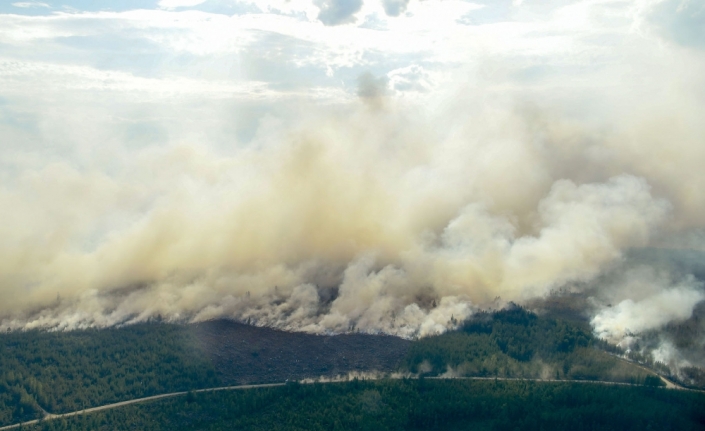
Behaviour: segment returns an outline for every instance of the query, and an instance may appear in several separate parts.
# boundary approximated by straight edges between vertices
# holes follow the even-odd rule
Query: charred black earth
[[[352,371],[395,371],[408,352],[412,342],[389,336],[355,334],[323,336],[284,331],[247,325],[227,320],[216,320],[195,324],[175,324],[152,322],[102,329],[85,329],[67,332],[34,330],[0,333],[0,426],[38,418],[45,412],[58,414],[133,399],[166,393],[241,384],[280,382],[346,374]]]
[[[395,371],[411,345],[411,341],[392,336],[361,334],[317,335],[295,332],[289,332],[263,327],[258,327],[227,320],[215,320],[188,326],[199,343],[200,349],[212,362],[221,381],[225,384],[238,384],[278,382],[325,376],[336,376],[353,372],[379,371],[384,372]]]

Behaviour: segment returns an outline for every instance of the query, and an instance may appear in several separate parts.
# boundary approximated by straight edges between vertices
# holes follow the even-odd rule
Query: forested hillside
[[[177,325],[141,324],[119,329],[74,331],[65,333],[34,331],[0,334],[0,424],[8,424],[36,417],[42,409],[55,413],[71,411],[112,402],[166,392],[213,386],[219,383],[211,362],[197,348],[186,348],[197,344],[190,332]]]
[[[192,325],[148,323],[118,328],[64,332],[29,331],[0,334],[0,426],[40,417],[43,411],[60,413],[163,393],[237,384],[279,382],[345,374],[352,371],[397,371],[428,376],[446,375],[451,376],[511,377],[570,380],[599,380],[654,385],[662,382],[652,373],[607,353],[609,346],[594,338],[588,329],[579,323],[538,316],[516,306],[496,312],[477,314],[454,331],[413,341],[393,337],[358,334],[331,336],[291,333],[226,321],[215,321]]]
[[[190,325],[150,323],[98,330],[83,330],[67,332],[47,332],[39,331],[0,333],[0,426],[40,417],[43,410],[53,413],[62,413],[124,400],[164,393],[209,387],[253,383],[277,382],[371,370],[395,371],[412,342],[395,337],[355,334],[328,336],[286,332],[222,320]]]
[[[702,430],[705,426],[705,395],[653,388],[614,386],[595,384],[508,381],[420,380],[355,381],[346,383],[304,385],[294,384],[276,388],[193,394],[146,404],[130,406],[75,418],[50,421],[31,428],[36,431],[119,430],[261,430],[265,431],[410,430],[479,430],[506,431],[561,430],[642,431],[646,430],[679,431]]]
[[[414,373],[425,373],[429,375],[445,374],[463,376],[491,376],[575,380],[598,380],[642,384],[646,382],[658,384],[660,379],[647,378],[653,374],[609,354],[606,350],[616,350],[593,336],[588,328],[574,322],[551,318],[542,318],[519,307],[513,307],[492,313],[482,312],[477,314],[460,326],[459,330],[419,340],[413,344],[405,360],[405,368]]]

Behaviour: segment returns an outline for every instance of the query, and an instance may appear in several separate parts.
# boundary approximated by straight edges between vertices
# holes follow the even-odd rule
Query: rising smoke
[[[546,93],[521,92],[482,83],[459,88],[417,103],[395,100],[387,79],[364,73],[360,78],[359,99],[329,108],[305,106],[289,120],[266,116],[250,144],[222,148],[197,139],[131,148],[119,168],[97,168],[50,157],[40,163],[17,156],[10,163],[15,172],[0,187],[0,329],[103,327],[160,318],[169,321],[200,321],[222,317],[286,329],[322,333],[357,331],[415,337],[443,332],[477,310],[549,297],[567,289],[588,299],[585,313],[599,336],[629,347],[637,335],[688,320],[705,295],[701,274],[663,259],[648,261],[632,258],[633,250],[702,248],[705,210],[705,144],[705,104],[684,85],[671,85],[657,95],[630,95],[629,104],[613,103],[610,114],[596,119],[574,109],[557,109],[544,101]],[[659,350],[665,358],[670,345],[666,338]],[[688,74],[673,81],[693,84]],[[648,75],[658,82],[659,70]]]
[[[60,163],[24,175],[1,195],[4,210],[1,306],[3,328],[73,328],[121,324],[155,318],[196,321],[226,316],[263,325],[315,332],[384,332],[410,337],[438,333],[482,307],[497,306],[496,300],[523,302],[580,281],[585,285],[621,265],[627,249],[648,246],[667,229],[681,229],[699,208],[663,192],[680,180],[656,175],[652,181],[632,169],[618,175],[600,172],[580,144],[560,155],[567,166],[555,163],[551,136],[537,137],[535,115],[513,114],[500,119],[473,118],[444,135],[399,111],[361,106],[341,116],[287,130],[259,145],[221,156],[202,148],[179,146],[140,151],[131,178],[114,178],[98,172],[82,172]],[[613,340],[690,317],[693,307],[704,298],[702,284],[694,278],[675,280],[632,271],[621,280],[613,280],[598,289],[614,306],[597,311],[592,321],[598,333]],[[661,193],[655,192],[652,182],[661,184]],[[556,132],[544,128],[539,135]]]

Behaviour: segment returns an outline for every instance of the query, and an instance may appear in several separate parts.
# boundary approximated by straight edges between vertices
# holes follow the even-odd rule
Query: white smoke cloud
[[[385,2],[394,18],[385,17],[381,2],[280,2],[275,7],[256,1],[258,13],[227,16],[198,11],[141,11],[62,14],[42,17],[0,16],[0,32],[11,47],[0,52],[0,137],[0,328],[74,328],[122,324],[154,318],[188,321],[227,317],[288,329],[322,333],[356,330],[416,337],[440,332],[482,307],[540,297],[567,285],[594,295],[596,332],[614,340],[687,318],[702,296],[700,284],[630,269],[619,282],[600,283],[622,269],[626,249],[666,244],[701,248],[705,204],[703,72],[705,64],[699,51],[682,42],[682,31],[668,40],[647,7],[560,2],[537,15],[526,2],[512,22],[502,22],[501,9],[460,2]],[[377,29],[352,26],[328,27],[315,20],[318,11],[328,24],[352,23],[356,16],[377,16],[383,21]],[[89,47],[111,40],[109,55]],[[132,53],[142,50],[147,62],[131,64]]]
[[[258,324],[319,333],[351,331],[382,332],[411,337],[441,332],[497,299],[520,302],[545,295],[570,282],[589,282],[621,261],[625,249],[644,246],[668,223],[672,204],[654,194],[646,178],[624,174],[591,183],[556,177],[551,166],[530,140],[522,140],[525,117],[509,115],[499,122],[495,112],[484,113],[471,129],[445,136],[435,134],[424,119],[393,105],[372,110],[357,105],[343,115],[316,113],[296,128],[272,127],[256,138],[257,145],[223,154],[205,146],[177,145],[136,150],[125,172],[117,175],[81,170],[59,162],[36,171],[27,168],[16,183],[2,187],[3,226],[0,252],[2,328],[41,327],[66,329],[121,324],[153,318],[196,321],[227,316]],[[514,139],[496,138],[497,127],[510,134]],[[659,325],[681,315],[668,314]]]
[[[597,334],[612,341],[619,341],[632,334],[638,334],[651,330],[657,329],[671,322],[683,321],[691,317],[694,308],[697,303],[705,299],[705,294],[702,290],[702,284],[690,285],[686,284],[658,289],[655,293],[640,300],[626,299],[612,307],[601,310],[592,320],[592,324]]]
[[[225,316],[283,328],[319,332],[363,331],[392,333],[408,337],[437,333],[470,315],[474,309],[498,297],[516,301],[547,294],[562,283],[593,279],[603,267],[619,258],[624,248],[647,245],[650,232],[664,220],[669,208],[667,202],[653,197],[645,180],[624,174],[602,183],[577,184],[561,179],[551,186],[529,217],[536,222],[533,230],[521,234],[516,217],[495,212],[482,200],[451,210],[458,197],[454,191],[444,197],[437,192],[449,189],[438,186],[424,192],[408,185],[419,169],[407,159],[419,149],[381,149],[399,155],[391,161],[375,155],[380,149],[376,144],[366,147],[354,138],[322,146],[309,137],[297,145],[244,151],[228,159],[177,147],[145,162],[166,176],[152,193],[136,192],[137,184],[111,181],[80,181],[81,174],[65,167],[44,172],[56,186],[42,199],[48,218],[17,218],[27,229],[5,231],[6,238],[15,238],[14,246],[5,250],[8,260],[23,242],[31,244],[39,226],[53,225],[58,236],[40,250],[30,248],[21,261],[6,261],[6,280],[18,280],[3,290],[4,327],[59,327],[104,326],[153,318],[200,320]],[[112,205],[125,209],[131,200],[138,215],[145,202],[150,208],[134,221],[123,221],[123,228],[96,236],[102,225],[119,226],[105,219]],[[442,185],[451,173],[440,166],[426,168]],[[431,195],[446,208],[446,222],[436,208],[422,209]],[[338,289],[329,302],[322,300],[321,289]],[[74,206],[66,206],[67,199],[77,193]],[[361,119],[376,115],[366,110]],[[146,197],[160,190],[158,199]],[[370,170],[371,160],[380,164]]]

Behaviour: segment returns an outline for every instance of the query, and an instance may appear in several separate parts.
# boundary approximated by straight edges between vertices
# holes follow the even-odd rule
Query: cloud
[[[388,16],[392,16],[394,17],[398,16],[403,13],[406,9],[409,2],[409,0],[382,0],[383,5],[385,12]]]
[[[191,7],[199,5],[207,1],[205,0],[159,0],[158,6],[165,9],[173,9],[187,7]]]
[[[413,65],[394,70],[389,73],[389,87],[400,93],[409,92],[428,92],[434,87],[433,80],[430,73],[421,66],[417,65]]]
[[[29,2],[17,2],[10,4],[13,6],[19,8],[52,8],[49,4],[41,2],[31,1]]]
[[[705,7],[701,2],[689,0],[666,0],[655,2],[650,12],[649,17],[650,21],[655,25],[659,32],[667,38],[681,45],[701,49],[705,49]]]
[[[362,8],[363,2],[362,0],[314,0],[314,3],[320,10],[318,18],[324,25],[332,26],[350,23],[355,21],[356,19],[354,15]]]

